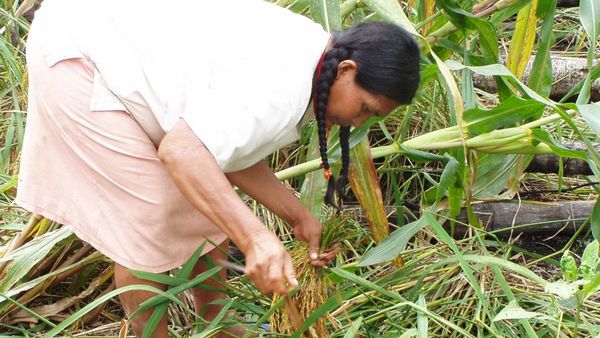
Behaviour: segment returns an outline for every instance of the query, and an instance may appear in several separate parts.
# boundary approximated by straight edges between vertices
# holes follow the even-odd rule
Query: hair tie
[[[323,174],[325,179],[328,180],[331,178],[332,174],[331,169],[324,169],[324,170]]]

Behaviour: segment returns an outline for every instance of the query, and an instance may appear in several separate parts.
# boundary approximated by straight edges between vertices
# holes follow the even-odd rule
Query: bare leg
[[[151,286],[162,290],[166,289],[164,285],[137,278],[130,273],[127,268],[115,263],[115,267],[114,278],[117,288],[129,285],[138,284]],[[141,303],[156,295],[155,293],[147,291],[129,291],[119,295],[119,298],[125,311],[128,316],[136,310]],[[138,314],[131,322],[133,329],[137,337],[141,337],[146,323],[152,315],[153,309],[148,310]],[[166,314],[161,320],[159,324],[156,328],[152,336],[154,338],[166,338],[170,337],[168,333],[167,325],[168,325]]]
[[[224,285],[226,282],[226,269],[221,269],[217,275],[203,282],[204,287],[205,285],[218,290],[214,291],[201,288],[193,288],[192,293],[196,312],[209,322],[214,319],[222,309],[222,305],[209,304],[217,300],[225,299],[226,295],[224,291]],[[218,264],[219,260],[227,260],[227,253],[230,240],[226,240],[218,247],[214,249],[207,254],[207,258],[214,264]],[[243,327],[233,327],[228,329],[216,337],[239,337],[243,336],[247,329]],[[191,276],[193,277],[205,271],[209,268],[201,258],[194,268]]]

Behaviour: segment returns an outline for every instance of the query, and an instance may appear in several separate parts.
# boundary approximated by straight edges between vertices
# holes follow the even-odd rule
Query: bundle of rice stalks
[[[290,249],[290,254],[294,262],[294,266],[299,284],[298,293],[287,295],[274,295],[271,306],[284,302],[272,315],[269,320],[272,331],[287,335],[294,333],[315,310],[329,298],[330,292],[328,275],[324,269],[312,265],[308,254],[308,244],[301,242],[295,242]],[[329,218],[324,224],[321,242],[321,252],[335,255],[340,252],[341,244],[344,239],[353,237],[353,232],[345,228],[348,218],[340,214]],[[325,316],[320,316],[304,334],[310,337],[315,338],[329,337],[327,330],[327,322]],[[282,297],[287,298],[282,301]]]

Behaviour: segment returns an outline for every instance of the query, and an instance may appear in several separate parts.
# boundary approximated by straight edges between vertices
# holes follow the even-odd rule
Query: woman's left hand
[[[299,221],[292,225],[294,233],[297,239],[308,243],[309,247],[309,255],[312,265],[323,267],[329,265],[334,257],[329,253],[319,253],[320,249],[320,242],[322,231],[322,224],[316,219],[312,215],[308,214]]]

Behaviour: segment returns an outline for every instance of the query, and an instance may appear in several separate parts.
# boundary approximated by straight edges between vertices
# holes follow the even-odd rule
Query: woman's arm
[[[191,130],[185,121],[181,120],[166,135],[159,146],[158,154],[175,183],[186,198],[201,212],[223,230],[226,235],[242,250],[246,257],[246,273],[259,289],[265,293],[272,292],[285,293],[286,289],[284,279],[292,286],[297,286],[291,258],[280,242],[249,209],[237,195],[210,152]]]
[[[226,174],[228,180],[258,202],[266,207],[293,227],[295,235],[299,239],[309,243],[309,252],[310,256],[313,261],[318,259],[320,238],[322,229],[321,223],[313,217],[309,210],[307,210],[291,191],[281,184],[268,166],[265,161],[261,161],[256,164],[243,170]]]

